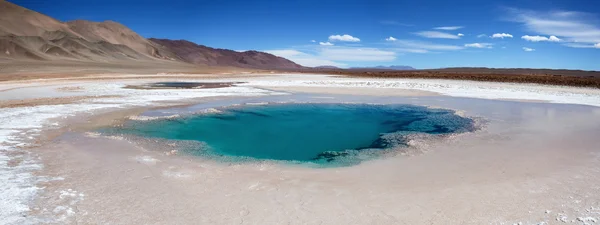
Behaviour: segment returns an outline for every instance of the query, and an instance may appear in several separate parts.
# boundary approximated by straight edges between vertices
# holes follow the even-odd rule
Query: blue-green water
[[[322,162],[333,162],[341,158],[356,157],[360,151],[373,152],[406,143],[405,134],[419,133],[442,134],[470,131],[473,127],[473,120],[455,115],[453,111],[406,105],[329,104],[268,104],[221,109],[224,113],[195,115],[173,119],[150,121],[130,121],[123,126],[109,131],[146,137],[176,140],[198,141],[204,143],[186,151],[197,155],[279,160]],[[388,135],[394,133],[399,135]]]

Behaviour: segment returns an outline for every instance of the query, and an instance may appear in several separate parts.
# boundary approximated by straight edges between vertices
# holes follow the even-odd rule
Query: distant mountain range
[[[366,69],[373,70],[416,70],[416,69],[410,66],[396,65],[392,65],[390,66],[384,66],[366,67],[352,67],[349,69],[356,69],[361,70]]]
[[[347,69],[349,70],[416,70],[415,68],[408,66],[397,65],[394,65],[390,66],[384,66],[364,67],[351,67]],[[322,66],[312,67],[315,69],[319,69],[323,70],[330,69],[343,69],[335,66],[331,66],[325,65],[327,66]]]
[[[335,66],[323,65],[325,66],[320,66],[312,67],[315,69],[342,69],[340,68]]]
[[[117,62],[121,63],[129,61],[155,61],[185,63],[214,66],[226,66],[262,69],[299,69],[303,67],[291,61],[265,52],[251,51],[239,52],[223,49],[216,49],[200,45],[184,40],[146,39],[123,25],[113,21],[95,22],[80,20],[62,22],[47,16],[3,0],[0,0],[0,59],[27,60],[62,61]]]

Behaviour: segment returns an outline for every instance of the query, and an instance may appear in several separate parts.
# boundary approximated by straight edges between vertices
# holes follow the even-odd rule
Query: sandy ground
[[[459,81],[345,78],[311,75],[179,76],[178,75],[134,75],[136,79],[117,79],[110,77],[47,80],[32,82],[6,82],[0,85],[0,134],[0,216],[2,224],[46,223],[123,224],[411,224],[596,224],[600,217],[600,139],[600,90],[549,86]],[[88,131],[99,126],[112,124],[128,116],[137,114],[149,108],[217,101],[229,98],[261,99],[270,96],[293,97],[292,93],[312,93],[333,101],[341,94],[362,101],[395,101],[456,109],[468,116],[483,117],[487,121],[484,130],[439,140],[413,140],[412,147],[418,154],[409,157],[400,155],[343,168],[323,169],[268,163],[230,165],[174,154],[172,146],[140,140],[126,140],[119,137],[102,137]],[[194,81],[247,82],[234,87],[211,89],[145,90],[123,89],[127,85],[159,81]],[[534,102],[497,101],[485,99],[515,99]]]
[[[183,63],[162,62],[158,61],[151,63],[144,61],[125,61],[121,63],[109,62],[111,63],[94,62],[60,61],[53,60],[49,61],[26,60],[22,61],[16,60],[2,60],[0,57],[0,81],[22,81],[26,82],[44,79],[89,79],[104,75],[108,75],[118,77],[126,74],[130,75],[159,74],[185,74],[194,76],[216,74],[232,74],[255,73],[267,73],[271,71],[228,67],[201,66]]]

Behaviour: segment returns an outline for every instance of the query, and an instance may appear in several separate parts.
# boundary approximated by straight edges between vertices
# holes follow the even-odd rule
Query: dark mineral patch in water
[[[129,121],[123,127],[107,129],[103,132],[114,132],[137,135],[143,137],[203,142],[197,149],[189,149],[185,151],[197,155],[219,159],[249,159],[282,160],[298,162],[335,163],[348,164],[348,162],[356,163],[374,156],[383,149],[406,145],[408,135],[422,133],[437,135],[470,131],[474,129],[472,120],[457,115],[451,110],[429,108],[409,105],[330,104],[267,104],[222,109],[222,113],[198,115],[166,120],[146,121]],[[361,154],[368,152],[369,157]]]

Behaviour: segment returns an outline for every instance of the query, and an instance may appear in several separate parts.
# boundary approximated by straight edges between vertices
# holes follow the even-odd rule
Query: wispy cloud
[[[458,33],[457,36],[462,37],[465,35],[461,33]]]
[[[461,38],[457,35],[443,32],[435,31],[420,31],[422,32],[413,33],[422,37],[431,38],[450,39],[457,39]]]
[[[315,40],[311,40],[312,43],[315,43],[317,41]]]
[[[306,53],[304,53],[296,50],[288,49],[282,49],[280,50],[263,50],[263,51],[277,56],[286,57],[296,56],[301,55]]]
[[[379,22],[384,25],[403,26],[414,26],[413,24],[403,23],[397,21],[391,20],[384,20]]]
[[[483,38],[488,36],[485,34],[480,34],[476,36],[478,37],[476,38]]]
[[[590,44],[594,45],[600,42],[600,24],[593,22],[599,20],[593,15],[588,13],[573,11],[535,11],[510,8],[509,10],[509,20],[522,23],[525,27],[529,31],[544,35],[553,35],[561,38],[566,42],[570,42],[575,44],[564,44],[568,46],[577,46],[583,44]]]
[[[462,26],[444,26],[440,27],[436,27],[432,29],[441,30],[456,30],[461,29],[464,27]]]
[[[563,45],[568,47],[577,48],[600,48],[600,43],[594,44],[578,43],[572,42],[568,42],[570,43],[564,43]]]
[[[428,42],[419,41],[413,40],[398,40],[392,43],[396,46],[396,50],[400,52],[421,53],[426,53],[432,51],[451,51],[464,49],[464,46],[451,45],[439,44]]]
[[[523,50],[527,52],[531,52],[536,50],[535,49],[526,47],[523,47]]]
[[[343,35],[332,35],[328,37],[329,41],[336,41],[353,42],[359,42],[360,40],[359,38],[351,36],[352,35],[345,34]]]
[[[491,43],[471,43],[463,45],[466,47],[473,48],[492,48],[493,44]]]
[[[391,36],[385,39],[387,41],[396,41],[397,39]]]
[[[396,53],[392,51],[375,48],[354,47],[340,46],[315,46],[311,47],[305,46],[300,48],[303,50],[293,49],[263,50],[264,51],[293,61],[301,65],[310,67],[330,65],[340,67],[344,67],[348,64],[344,62],[365,62],[369,61],[374,62],[388,62],[396,59]]]
[[[330,42],[319,42],[319,45],[326,46],[333,46],[334,44]]]
[[[407,48],[397,48],[393,51],[404,53],[430,53],[430,51],[425,49],[421,49]]]
[[[396,59],[396,53],[391,51],[382,50],[375,48],[365,48],[343,47],[333,47],[331,48],[325,48],[320,51],[320,54],[324,57],[328,59],[340,61],[350,62],[377,61],[392,61]]]
[[[494,38],[513,38],[513,35],[506,33],[496,33],[491,36],[489,37]]]
[[[561,40],[561,39],[555,36],[546,37],[544,36],[534,36],[526,35],[521,37],[522,39],[533,42],[539,42],[543,41],[550,42],[560,42]]]
[[[265,52],[278,56],[288,59],[297,63],[303,66],[313,67],[318,66],[333,66],[342,67],[346,65],[346,64],[335,62],[324,58],[317,55],[304,52],[292,49],[283,49],[279,50],[263,50]]]

